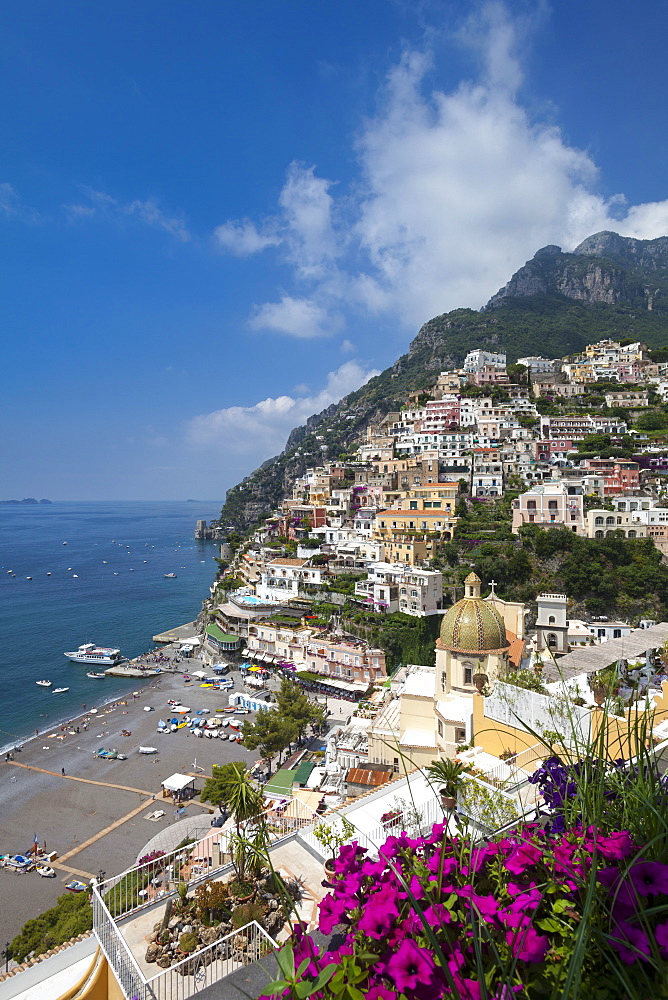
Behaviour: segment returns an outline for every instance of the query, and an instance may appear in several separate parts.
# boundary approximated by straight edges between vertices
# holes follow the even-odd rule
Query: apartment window
[[[462,743],[466,741],[466,734],[464,729],[459,729],[459,728],[455,730],[455,742]]]
[[[445,671],[441,671],[441,687],[444,692],[446,689],[446,682],[447,676]]]
[[[464,684],[472,684],[472,678],[473,672],[471,667],[464,667]]]
[[[443,724],[441,720],[438,720],[437,723],[438,731],[438,735],[442,737],[444,732],[443,728]]]

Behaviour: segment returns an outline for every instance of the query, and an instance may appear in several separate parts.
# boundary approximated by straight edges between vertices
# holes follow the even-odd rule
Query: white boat
[[[54,694],[67,692],[69,689],[69,687],[59,687],[54,689],[52,693]]]
[[[164,574],[164,577],[170,579],[177,578],[177,574],[173,573],[170,573]]]
[[[50,867],[46,865],[37,865],[36,870],[40,876],[47,878],[56,878],[56,871]]]
[[[99,647],[92,643],[81,644],[77,651],[63,653],[66,657],[75,662],[94,664],[102,664],[106,666],[113,666],[123,659],[118,648]]]
[[[37,686],[46,687],[46,688],[51,687],[52,683],[50,680],[42,679],[44,680],[38,680],[36,683]]]
[[[106,677],[105,673],[101,672],[90,671],[86,673],[87,678],[98,679],[102,679]]]
[[[141,746],[141,744],[138,748],[138,753],[147,755],[154,754],[159,752],[157,748],[148,746]]]

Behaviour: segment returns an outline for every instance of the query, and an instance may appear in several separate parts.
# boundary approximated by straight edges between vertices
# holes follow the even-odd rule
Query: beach
[[[23,744],[12,760],[0,760],[0,854],[30,853],[35,837],[40,848],[56,852],[56,878],[42,878],[35,872],[18,875],[10,869],[0,869],[0,881],[3,903],[0,913],[0,942],[10,942],[26,921],[50,907],[72,878],[89,879],[102,871],[111,876],[133,865],[147,842],[174,823],[198,819],[200,828],[211,807],[202,805],[198,798],[185,805],[185,814],[177,817],[173,801],[162,797],[161,782],[176,772],[200,777],[195,786],[201,790],[204,774],[210,774],[212,765],[238,760],[251,765],[259,755],[234,742],[187,736],[186,728],[170,735],[156,733],[158,720],[172,717],[167,699],[175,699],[195,711],[228,707],[228,693],[201,687],[197,681],[185,684],[180,669],[196,670],[202,667],[197,659],[181,663],[179,672],[167,672],[137,681],[136,694],[100,708],[96,714],[86,713],[88,729],[83,729],[83,717],[72,719],[73,727],[48,729]],[[125,761],[100,759],[94,755],[102,746],[128,755]],[[157,809],[164,809],[165,816],[155,823],[145,817]],[[158,755],[141,755],[139,745],[158,747]],[[234,670],[235,690],[244,690],[240,674]],[[253,720],[253,714],[239,718]]]

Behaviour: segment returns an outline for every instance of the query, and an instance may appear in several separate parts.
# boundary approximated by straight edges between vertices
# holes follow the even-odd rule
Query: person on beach
[[[61,771],[62,776],[65,776],[65,768],[63,767],[62,766]]]

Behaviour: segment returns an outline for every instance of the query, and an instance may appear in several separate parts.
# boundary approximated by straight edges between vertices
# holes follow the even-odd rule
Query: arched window
[[[614,525],[615,523],[615,518],[613,517],[607,517],[606,520],[606,525]]]
[[[604,518],[600,516],[599,516],[595,518],[595,525],[601,525],[601,527],[604,523]]]
[[[557,643],[557,638],[554,633],[550,633],[547,637],[548,644],[550,648],[556,647]]]
[[[635,530],[629,530],[627,536],[629,538],[636,538],[637,534]]]
[[[548,624],[552,625],[555,624],[556,624],[556,620],[555,616],[549,616],[548,620]]]
[[[601,530],[599,530],[595,532],[595,538],[599,539],[604,537],[604,532]]]

